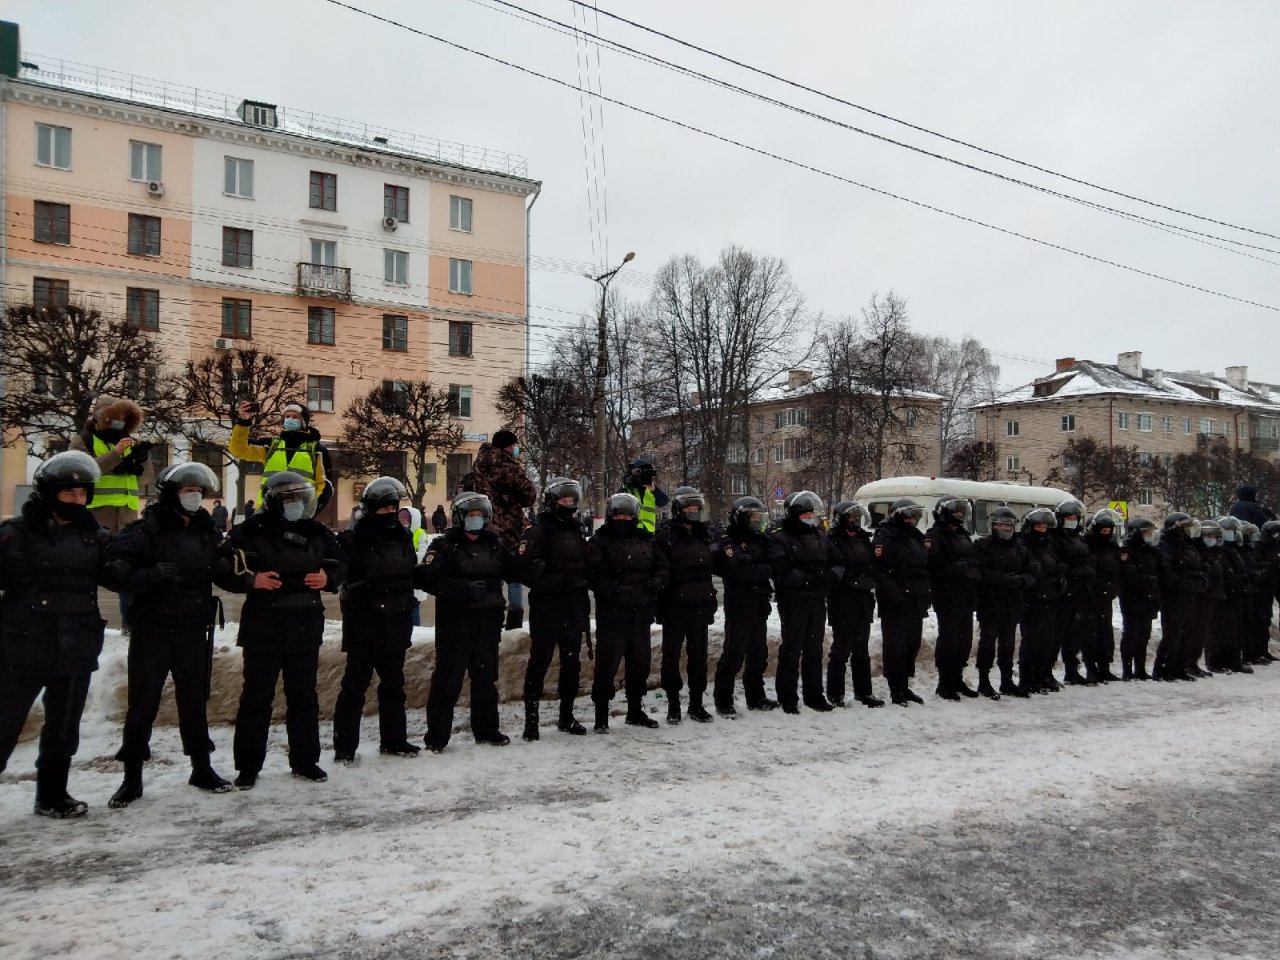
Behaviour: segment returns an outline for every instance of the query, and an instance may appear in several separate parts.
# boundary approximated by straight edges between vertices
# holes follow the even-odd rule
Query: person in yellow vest
[[[638,525],[652,535],[656,529],[659,510],[666,507],[669,502],[669,497],[656,483],[656,469],[647,459],[639,458],[630,464],[628,476],[620,492],[629,494],[637,499],[640,511]]]
[[[422,513],[415,507],[405,507],[399,509],[397,514],[399,523],[411,534],[412,544],[418,564],[424,560],[430,539],[422,526]],[[411,611],[411,622],[413,626],[421,626],[421,603],[428,595],[425,591],[414,589],[415,603]]]
[[[70,449],[86,452],[94,459],[101,473],[88,507],[99,524],[115,534],[139,517],[139,477],[147,466],[151,443],[137,441],[134,436],[144,421],[144,413],[141,407],[131,400],[102,394],[96,401],[81,433],[71,439]]]
[[[298,474],[314,485],[318,497],[325,493],[325,473],[319,432],[309,425],[309,409],[298,403],[288,403],[282,408],[281,433],[266,444],[250,442],[250,430],[253,425],[254,405],[249,401],[240,401],[237,410],[237,419],[232,429],[228,444],[229,454],[238,460],[263,463],[263,473],[256,502],[257,508],[262,506],[263,491],[269,479],[277,473],[288,471]]]

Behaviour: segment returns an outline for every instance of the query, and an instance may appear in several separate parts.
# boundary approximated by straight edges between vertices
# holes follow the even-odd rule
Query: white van
[[[873,527],[887,517],[891,503],[898,498],[910,498],[923,506],[929,519],[938,501],[948,494],[969,500],[972,506],[968,527],[970,534],[983,535],[989,533],[989,519],[991,508],[1003,505],[1013,509],[1020,519],[1035,506],[1052,508],[1073,496],[1070,492],[1055,488],[1030,486],[1001,482],[987,482],[928,477],[910,476],[886,478],[868,483],[859,488],[854,498],[871,512]],[[933,521],[927,519],[921,522],[921,530]]]

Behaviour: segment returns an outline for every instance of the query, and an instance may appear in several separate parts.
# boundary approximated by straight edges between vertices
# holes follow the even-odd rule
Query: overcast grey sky
[[[1043,167],[1231,224],[1280,235],[1280,201],[1272,183],[1280,137],[1273,100],[1280,87],[1280,3],[1256,2],[869,2],[604,0],[599,7],[856,103]],[[642,299],[646,281],[670,255],[689,252],[709,260],[729,242],[786,259],[813,312],[832,317],[855,313],[873,292],[893,289],[908,299],[913,323],[920,332],[976,336],[996,352],[1049,360],[1065,355],[1114,362],[1117,351],[1142,350],[1147,367],[1212,370],[1247,363],[1252,378],[1280,382],[1275,313],[1151,279],[953,219],[606,105],[603,128],[610,257],[637,251],[624,294]],[[8,0],[4,17],[20,22],[26,55],[67,59],[522,154],[544,190],[533,212],[533,253],[584,265],[602,258],[589,223],[580,97],[574,92],[318,0]],[[1241,298],[1280,307],[1280,240],[1191,219],[1000,161],[766,80],[600,17],[601,35],[839,120],[1092,201],[1275,251],[1262,263],[952,166],[760,103],[606,50],[599,55],[604,94],[863,183],[1059,245]],[[576,84],[579,50],[574,40],[501,12],[486,0],[349,0],[354,5]],[[597,288],[569,267],[532,274],[534,337],[544,337],[592,306]],[[575,9],[567,0],[518,0],[522,6],[570,23]],[[1003,384],[1013,386],[1047,370],[1000,356]]]

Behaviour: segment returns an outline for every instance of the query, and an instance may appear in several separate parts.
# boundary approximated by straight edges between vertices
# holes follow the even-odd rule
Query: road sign
[[[1126,523],[1128,519],[1129,506],[1127,501],[1109,501],[1109,508],[1117,512]]]
[[[775,488],[775,498],[785,498],[785,489],[781,487]]]

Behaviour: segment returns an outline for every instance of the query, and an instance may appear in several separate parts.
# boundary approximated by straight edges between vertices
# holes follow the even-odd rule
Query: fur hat
[[[102,430],[110,429],[112,420],[123,421],[125,434],[134,433],[144,422],[144,410],[131,400],[104,395],[98,397],[92,409],[92,413],[95,429]]]
[[[282,413],[287,411],[292,408],[297,408],[300,412],[301,421],[305,424],[309,424],[310,420],[310,412],[308,408],[305,404],[294,401],[283,405],[282,409]]]
[[[492,446],[497,449],[504,450],[514,445],[518,444],[518,438],[516,434],[510,430],[502,429],[493,434]]]

